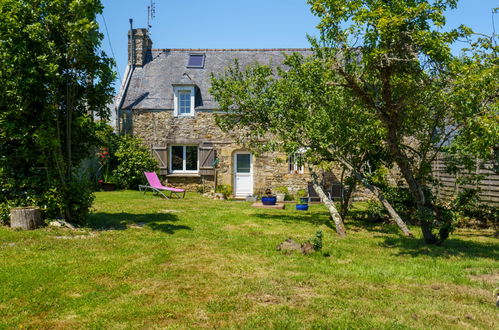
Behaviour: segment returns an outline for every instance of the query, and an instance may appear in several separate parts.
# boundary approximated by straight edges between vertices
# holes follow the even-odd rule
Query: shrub
[[[451,203],[455,222],[457,226],[462,227],[485,228],[493,228],[497,230],[499,226],[499,208],[482,204],[480,202],[479,191],[475,189],[462,189]]]
[[[143,173],[147,171],[149,172],[156,171],[158,164],[149,151],[138,138],[131,136],[125,136],[120,138],[117,149],[115,154],[118,165],[113,172],[113,175],[120,187],[127,189],[138,189],[139,184],[146,184],[146,179]]]
[[[408,188],[402,187],[383,187],[382,191],[385,197],[404,221],[411,224],[415,224],[416,214],[416,205],[412,197]],[[368,221],[373,222],[382,222],[389,221],[390,217],[387,211],[381,203],[377,200],[370,200],[367,204],[367,208],[366,212],[368,216]],[[425,194],[431,201],[433,198],[429,190]]]
[[[217,185],[216,188],[216,192],[218,193],[222,193],[226,199],[227,198],[231,195],[232,195],[232,187],[231,185],[227,185],[223,184],[221,185]]]
[[[319,251],[322,250],[323,244],[323,234],[322,230],[318,230],[315,235],[315,236],[312,240],[312,244],[314,248],[315,251]]]
[[[42,191],[40,190],[25,191],[25,193],[14,198],[0,202],[0,224],[9,225],[10,221],[10,209],[16,207],[37,206],[42,210],[44,218],[63,218],[68,221],[75,224],[84,224],[86,217],[89,212],[94,199],[92,182],[85,176],[81,176],[73,175],[70,181],[64,186],[55,184],[48,186],[47,184]]]

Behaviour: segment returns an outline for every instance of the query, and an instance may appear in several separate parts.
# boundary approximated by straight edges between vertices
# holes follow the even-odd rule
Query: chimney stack
[[[147,63],[150,56],[150,51],[152,47],[152,41],[148,34],[148,30],[144,28],[140,28],[136,29],[131,29],[128,34],[128,64],[136,66],[141,67]]]

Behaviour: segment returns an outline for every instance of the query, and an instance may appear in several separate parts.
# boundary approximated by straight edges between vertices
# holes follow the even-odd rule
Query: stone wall
[[[211,143],[216,151],[219,162],[217,169],[217,184],[223,184],[233,186],[234,178],[234,154],[238,151],[247,151],[247,149],[237,144],[235,136],[221,131],[216,124],[214,114],[210,112],[198,112],[192,117],[174,117],[172,111],[155,111],[133,110],[124,113],[124,117],[129,119],[123,121],[123,127],[126,133],[135,135],[142,139],[147,146],[166,146],[174,144],[191,144],[200,145],[204,143]],[[289,169],[286,155],[281,153],[266,153],[261,155],[254,155],[253,162],[254,193],[261,193],[267,188],[273,189],[283,186],[287,187],[292,194],[301,189],[306,189],[310,179],[307,169],[303,174],[297,173],[289,173]],[[214,176],[199,176],[176,174],[169,174],[162,177],[163,181],[175,186],[184,187],[189,190],[194,191],[204,184],[206,189],[215,185]]]

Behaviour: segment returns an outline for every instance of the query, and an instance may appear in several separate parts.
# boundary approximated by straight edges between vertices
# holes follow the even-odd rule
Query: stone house
[[[209,93],[211,73],[220,73],[237,58],[242,67],[254,62],[278,65],[284,60],[284,53],[299,52],[306,55],[312,52],[307,49],[153,49],[151,40],[146,29],[132,29],[129,33],[129,59],[127,69],[117,102],[118,129],[121,133],[132,134],[141,138],[158,160],[163,181],[174,186],[185,187],[190,190],[195,190],[202,185],[206,189],[212,189],[217,185],[230,185],[236,198],[261,193],[267,188],[287,187],[291,193],[306,188],[311,177],[297,160],[299,154],[290,156],[278,153],[268,153],[257,156],[236,142],[238,132],[224,133],[218,127],[215,121],[218,106]]]

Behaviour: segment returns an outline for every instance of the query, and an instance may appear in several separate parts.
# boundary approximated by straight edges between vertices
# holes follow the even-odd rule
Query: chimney
[[[131,29],[128,34],[128,64],[141,67],[147,63],[150,56],[150,51],[152,47],[152,42],[148,34],[148,30],[144,28],[139,28],[135,29]]]

